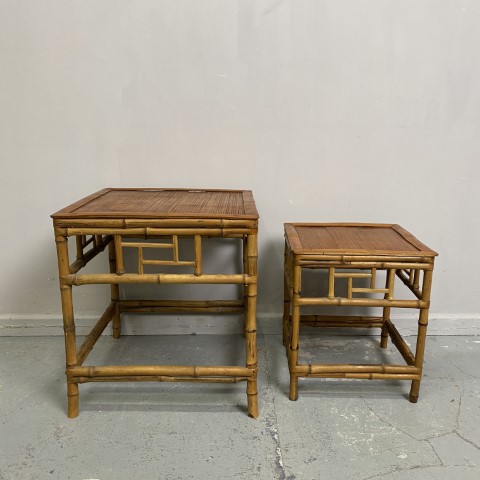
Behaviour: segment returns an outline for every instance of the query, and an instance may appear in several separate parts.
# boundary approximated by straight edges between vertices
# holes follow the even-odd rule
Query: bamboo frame
[[[211,383],[237,383],[245,381],[248,381],[249,377],[231,376],[233,377],[191,377],[187,376],[183,377],[167,376],[152,375],[146,376],[141,376],[129,375],[127,376],[118,376],[110,377],[106,376],[100,377],[75,377],[75,381],[78,383],[99,382],[130,382],[134,381],[139,382],[176,382]]]
[[[111,301],[114,306],[114,310],[112,318],[112,334],[113,338],[118,339],[121,334],[121,324],[119,304],[120,298],[120,292],[119,285],[115,283],[111,283]],[[116,272],[117,259],[116,258],[116,249],[114,243],[110,241],[109,246],[109,261],[110,273],[112,274]]]
[[[159,192],[163,189],[106,189],[81,200],[53,215],[65,335],[68,417],[73,418],[79,415],[79,384],[89,382],[132,381],[227,383],[247,382],[247,414],[255,419],[258,415],[256,320],[257,274],[258,250],[257,242],[258,216],[251,192],[233,191],[241,196],[245,213],[213,213],[208,217],[182,212],[180,216],[169,213],[136,213],[131,218],[127,214],[96,211],[85,215],[79,213],[85,206],[103,199],[113,192]],[[121,313],[243,313],[246,351],[246,366],[169,366],[155,365],[115,366],[82,366],[101,335],[111,322],[114,339],[121,335]],[[137,283],[167,284],[243,284],[243,296],[237,300],[186,301],[182,300],[121,300],[119,286]],[[76,342],[72,295],[72,287],[87,284],[109,284],[111,288],[111,302],[78,349]],[[204,274],[202,264],[202,242],[209,237],[242,239],[243,260],[240,274]],[[108,247],[109,273],[77,274],[85,265]],[[192,267],[192,273],[179,274],[171,273],[145,274],[144,265]],[[179,254],[179,237],[193,238],[194,261],[182,261]],[[145,248],[166,248],[172,250],[172,260],[146,260],[143,254]],[[138,272],[126,272],[123,254],[125,248],[136,248],[138,252]],[[75,237],[76,257],[71,265],[69,259],[68,240],[70,236]],[[180,196],[198,192],[187,190],[164,190],[171,194]],[[229,191],[202,191],[230,195]],[[154,239],[162,239],[160,243],[150,243]],[[166,244],[165,237],[172,239]]]
[[[246,367],[232,366],[176,366],[144,365],[126,366],[119,365],[115,366],[74,366],[67,369],[69,375],[74,378],[78,376],[83,377],[107,377],[126,376],[130,375],[135,376],[175,376],[196,378],[205,377],[220,377],[239,376],[251,378],[252,374],[252,370]]]
[[[121,313],[209,313],[240,313],[244,312],[244,303],[242,300],[236,301],[172,301],[150,300],[124,300],[119,302],[119,308]]]
[[[391,379],[412,381],[409,399],[414,404],[418,399],[423,364],[434,259],[437,254],[429,249],[400,227],[391,225],[349,224],[285,224],[284,292],[283,339],[287,354],[290,376],[290,387],[289,398],[295,401],[298,397],[298,378],[337,378],[382,380]],[[299,339],[301,326],[340,328],[381,328],[380,347],[386,348],[389,337],[402,356],[407,365],[396,365],[374,364],[370,365],[350,364],[299,364]],[[334,250],[322,248],[303,247],[302,239],[296,230],[296,226],[317,228],[341,226],[344,234],[349,229],[344,227],[365,228],[391,228],[421,252],[418,256],[405,251],[387,250],[368,252],[360,247],[355,250]],[[414,355],[390,319],[392,307],[419,309],[417,343]],[[333,306],[382,307],[382,317],[301,314],[301,308],[309,306]],[[302,269],[322,269],[327,272],[327,294],[322,297],[307,297],[302,295]],[[415,300],[395,298],[395,280],[397,276],[417,298]],[[337,296],[336,279],[347,280],[346,298]],[[377,270],[387,271],[384,289],[376,286]],[[354,294],[365,294],[382,293],[384,298],[355,298]],[[355,288],[354,281],[361,279],[370,279],[369,287]],[[354,269],[359,271],[351,272],[344,269]]]
[[[78,286],[92,284],[129,284],[140,283],[163,284],[246,284],[256,284],[256,277],[244,274],[217,274],[205,275],[183,274],[136,274],[118,273],[116,274],[102,274],[64,275],[61,279],[62,284]]]
[[[89,228],[85,227],[77,228],[67,228],[67,236],[90,235],[128,235],[134,237],[162,237],[167,235],[188,236],[193,236],[200,231],[203,236],[220,237],[240,237],[243,235],[256,233],[254,228],[203,228],[200,230],[196,228],[173,228],[141,227],[125,229],[121,228]]]

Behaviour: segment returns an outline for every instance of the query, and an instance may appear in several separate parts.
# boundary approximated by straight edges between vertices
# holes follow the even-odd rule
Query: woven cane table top
[[[407,231],[398,225],[390,224],[343,224],[321,223],[316,224],[298,223],[286,223],[285,228],[285,233],[288,244],[295,254],[344,254],[373,255],[392,255],[420,257],[433,257],[438,254],[422,243]]]
[[[99,218],[197,218],[258,219],[258,215],[252,193],[248,190],[216,190],[172,189],[141,189],[107,188],[88,196],[53,214],[53,219]]]

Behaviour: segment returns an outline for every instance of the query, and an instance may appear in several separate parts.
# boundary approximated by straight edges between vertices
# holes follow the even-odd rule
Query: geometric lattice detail
[[[84,235],[80,235],[76,237],[76,254],[77,260],[83,260],[90,254],[88,253],[98,252],[98,250],[103,248],[107,243],[108,237],[103,235],[89,235],[91,236]],[[91,245],[90,250],[86,250],[89,245]]]
[[[405,275],[408,280],[407,283],[412,287],[415,289],[419,289],[420,279],[420,270],[411,268],[409,269],[403,269],[403,271]]]
[[[181,266],[194,266],[196,275],[201,274],[201,258],[197,258],[199,257],[201,237],[197,235],[195,237],[195,261],[183,261],[179,259],[178,236],[176,235],[172,235],[171,243],[161,242],[163,243],[135,242],[122,242],[122,247],[137,248],[138,250],[138,274],[143,274],[145,265]],[[144,259],[144,249],[170,249],[172,252],[171,260],[160,260]]]
[[[105,237],[101,235],[92,235],[87,237],[86,235],[82,235],[77,237],[77,253],[79,252],[83,252],[88,245],[92,244],[93,248],[97,248],[103,245]]]
[[[402,280],[407,287],[417,296],[417,298],[421,299],[423,295],[420,286],[421,280],[422,270],[418,268],[405,268],[398,271],[397,274]]]
[[[340,278],[347,279],[347,298],[352,299],[354,293],[383,293],[389,298],[393,297],[393,284],[385,288],[376,288],[376,268],[371,268],[369,272],[362,270],[362,273],[354,272],[337,272],[335,268],[331,267],[329,270],[329,283],[328,298],[332,299],[335,298],[335,279]],[[353,285],[353,280],[360,278],[370,278],[370,283],[369,287],[355,288]]]

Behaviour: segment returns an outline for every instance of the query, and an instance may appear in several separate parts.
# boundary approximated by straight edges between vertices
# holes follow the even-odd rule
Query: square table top
[[[286,239],[293,253],[305,255],[312,254],[316,255],[323,254],[393,255],[415,257],[434,257],[438,254],[422,243],[407,231],[398,225],[393,224],[327,223],[285,223],[285,230]]]
[[[207,190],[185,189],[155,188],[106,188],[76,202],[53,214],[52,219],[133,218],[146,218],[150,219],[165,218],[239,219],[258,219],[258,214],[251,190]]]

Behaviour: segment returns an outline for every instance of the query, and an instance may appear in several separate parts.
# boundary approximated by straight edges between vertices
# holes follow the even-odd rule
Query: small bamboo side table
[[[285,228],[285,295],[283,325],[283,337],[287,352],[290,376],[290,400],[298,399],[298,377],[412,380],[409,401],[415,404],[418,400],[424,355],[434,260],[437,253],[427,247],[398,225],[386,224],[326,224],[286,223]],[[386,348],[389,336],[407,365],[323,364],[299,364],[299,344],[300,328],[301,324],[318,327],[381,328],[380,347]],[[390,319],[391,308],[419,309],[418,332],[415,355],[410,349]],[[381,307],[384,315],[377,317],[326,315],[301,315],[301,308],[308,306],[334,306]],[[302,273],[304,269],[319,269],[325,271],[328,279],[325,291],[314,297],[307,297],[302,292]],[[414,296],[413,300],[396,298],[394,288],[397,277],[405,284]],[[386,271],[386,286],[377,286],[377,271]],[[365,285],[355,286],[359,282],[369,282]]]
[[[72,418],[79,414],[79,384],[87,382],[132,381],[178,381],[234,383],[240,381],[247,381],[248,416],[258,417],[256,323],[258,215],[251,191],[163,189],[104,189],[73,204],[52,215],[56,241],[66,349],[66,370],[68,393],[68,416]],[[163,366],[159,365],[113,366],[84,366],[87,357],[107,325],[112,322],[114,339],[120,336],[120,317],[122,313],[171,313],[177,311],[211,313],[244,312],[244,330],[246,341],[246,366]],[[186,301],[155,300],[121,300],[119,284],[230,284],[243,285],[241,298],[233,300]],[[111,301],[103,314],[79,348],[76,343],[72,287],[88,284],[111,284]],[[202,265],[202,246],[210,237],[237,239],[243,257],[241,272],[233,274],[205,274]],[[110,272],[90,274],[77,274],[87,263],[103,251],[108,245]],[[123,253],[126,248],[137,252],[137,271],[126,272]],[[179,238],[191,238],[193,260],[180,259]],[[169,272],[177,267],[190,269],[190,273],[148,273],[144,270],[169,268]],[[72,261],[69,254],[68,237],[76,237],[76,258]],[[171,253],[169,260],[150,258],[164,248]]]

